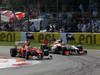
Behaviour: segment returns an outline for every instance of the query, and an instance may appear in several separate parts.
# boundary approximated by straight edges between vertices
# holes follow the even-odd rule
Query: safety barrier
[[[51,43],[55,40],[59,39],[63,39],[61,40],[65,43],[76,44],[82,44],[95,45],[93,44],[98,45],[100,45],[100,39],[99,41],[100,37],[100,34],[98,33],[57,33],[53,32],[55,33],[45,32],[0,32],[0,44],[1,46],[4,42],[9,45],[11,44],[9,43],[13,43],[13,44],[17,41],[25,41],[29,40],[34,43],[38,44],[43,42],[43,40],[48,40],[49,42],[50,43]]]
[[[63,36],[65,36],[65,38],[62,38],[65,42],[73,44],[82,44],[91,45],[95,44],[96,45],[100,45],[100,39],[99,41],[100,35],[99,33],[63,33]],[[62,36],[62,33],[61,34]]]

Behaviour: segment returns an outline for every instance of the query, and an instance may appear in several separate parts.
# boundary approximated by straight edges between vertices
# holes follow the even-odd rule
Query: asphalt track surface
[[[10,68],[0,69],[0,75],[100,75],[100,51],[98,50],[88,50],[88,55],[74,56],[65,56],[53,54],[53,59],[51,60],[49,60],[45,58],[45,59],[41,61],[41,63],[35,65],[27,66],[20,67]],[[10,57],[9,50],[12,47],[2,47],[4,46],[0,47],[0,56],[3,56]]]

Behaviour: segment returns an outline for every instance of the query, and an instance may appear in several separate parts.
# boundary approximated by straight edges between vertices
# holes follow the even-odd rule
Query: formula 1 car
[[[28,51],[24,50],[22,51],[21,49],[23,48],[19,48],[15,47],[16,48],[11,48],[10,51],[10,55],[13,57],[22,57],[28,59],[29,59],[30,56],[35,56],[39,59],[43,59],[44,56],[48,56],[50,57],[50,59],[53,57],[51,55],[49,56],[49,51],[45,50],[42,50],[38,48],[34,48],[30,47],[29,46]]]
[[[73,45],[65,45],[67,46],[62,46],[62,54],[65,55],[80,55],[87,54],[87,51],[83,49],[84,48],[80,45],[75,46]]]
[[[64,45],[59,42],[55,43],[51,48],[52,53],[53,53],[65,55],[80,55],[87,54],[87,51],[83,49],[84,48],[80,45],[74,46],[76,45]]]

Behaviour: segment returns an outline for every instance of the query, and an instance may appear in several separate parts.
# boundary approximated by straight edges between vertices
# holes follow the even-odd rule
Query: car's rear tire
[[[37,56],[39,60],[42,60],[43,58],[43,54],[38,54]]]
[[[49,53],[48,49],[44,49],[44,56],[48,56],[49,54]]]
[[[17,53],[17,49],[15,48],[11,48],[10,50],[10,54],[12,57],[16,57]]]

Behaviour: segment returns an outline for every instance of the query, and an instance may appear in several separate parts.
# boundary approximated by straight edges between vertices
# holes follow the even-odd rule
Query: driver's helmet
[[[66,45],[66,43],[64,42],[62,42],[62,45]]]
[[[57,43],[61,43],[63,41],[59,40],[56,40]]]
[[[28,47],[30,44],[30,42],[29,41],[25,41],[26,42],[22,45],[25,46],[27,45]]]
[[[43,43],[47,45],[48,44],[48,40],[44,40]]]

